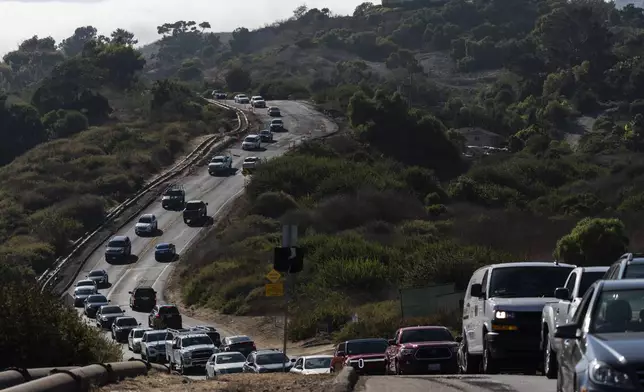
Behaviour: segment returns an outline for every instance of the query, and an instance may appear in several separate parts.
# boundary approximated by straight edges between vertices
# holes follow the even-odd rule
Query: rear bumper
[[[118,261],[123,260],[127,258],[127,255],[123,253],[124,254],[105,254],[105,259],[108,261]]]
[[[540,359],[542,356],[540,345],[540,338],[538,335],[534,336],[527,334],[523,334],[519,332],[488,332],[486,335],[486,343],[490,350],[491,355],[495,359],[509,359],[513,358],[524,359]]]

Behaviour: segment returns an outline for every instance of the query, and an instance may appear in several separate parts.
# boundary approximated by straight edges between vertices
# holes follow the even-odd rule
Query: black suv
[[[136,310],[140,309],[147,310],[154,308],[156,305],[156,291],[152,287],[148,286],[140,286],[129,292],[130,296],[130,307],[132,310]]]
[[[131,242],[129,237],[125,236],[114,236],[109,241],[106,247],[105,254],[105,258],[107,262],[114,261],[124,261],[128,260],[131,255]]]
[[[193,200],[185,203],[185,208],[183,212],[183,217],[184,223],[189,225],[198,222],[204,222],[207,218],[207,207],[208,203],[198,200]]]
[[[182,329],[182,317],[178,309],[175,305],[155,305],[148,318],[148,326],[155,329],[164,329],[168,328],[177,329]]]
[[[644,253],[627,253],[623,255],[614,263],[610,267],[603,277],[604,280],[638,279],[644,278]]]
[[[161,201],[163,209],[180,210],[184,208],[185,200],[185,191],[182,185],[176,185],[176,184],[168,187],[164,192]]]

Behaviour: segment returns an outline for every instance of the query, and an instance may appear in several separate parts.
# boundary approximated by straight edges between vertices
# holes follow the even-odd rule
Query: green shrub
[[[298,207],[297,203],[293,198],[293,197],[283,192],[267,192],[258,196],[251,208],[251,213],[271,218],[279,218],[287,212]]]

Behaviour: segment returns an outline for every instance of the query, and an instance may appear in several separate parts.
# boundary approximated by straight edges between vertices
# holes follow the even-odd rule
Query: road
[[[161,234],[150,238],[138,237],[134,232],[134,222],[129,223],[116,234],[129,236],[132,242],[132,253],[137,257],[130,264],[112,265],[105,261],[102,246],[87,260],[77,278],[83,279],[91,270],[100,269],[106,270],[109,274],[110,286],[99,291],[109,298],[111,303],[121,305],[128,315],[135,317],[143,326],[147,326],[148,313],[131,311],[129,307],[129,292],[139,285],[144,284],[151,285],[157,292],[158,303],[163,303],[163,293],[165,285],[176,263],[161,263],[154,260],[154,248],[157,243],[170,242],[175,244],[179,255],[189,246],[203,228],[189,227],[183,222],[181,212],[165,211],[158,200],[142,212],[156,215]],[[199,199],[208,203],[208,214],[215,219],[228,204],[243,192],[246,179],[241,173],[241,165],[245,157],[258,156],[269,159],[283,154],[294,144],[307,138],[322,136],[336,130],[337,126],[328,119],[305,104],[292,101],[269,101],[268,105],[280,107],[287,132],[274,133],[275,143],[262,145],[266,150],[253,152],[241,150],[241,143],[232,147],[229,151],[233,157],[233,167],[238,169],[236,173],[227,177],[218,177],[210,176],[205,167],[176,181],[183,184],[186,194],[186,200]],[[183,316],[183,325],[210,325],[216,327],[223,336],[232,335],[235,331],[228,331],[215,324],[197,320]],[[256,114],[263,122],[268,123],[271,119],[264,110],[257,109]],[[124,344],[123,351],[125,359],[134,356]],[[82,318],[82,308],[78,311]],[[73,286],[69,292],[73,294]],[[234,105],[232,101],[225,102]]]
[[[487,375],[422,376],[377,376],[367,377],[360,380],[356,389],[357,392],[396,392],[400,391],[411,392],[424,392],[428,391],[437,392],[552,392],[556,390],[556,380],[549,380],[543,376],[509,375],[502,374],[493,376]]]

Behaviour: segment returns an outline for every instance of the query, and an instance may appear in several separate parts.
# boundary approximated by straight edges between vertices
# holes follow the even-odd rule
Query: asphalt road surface
[[[129,307],[129,292],[139,285],[151,285],[157,292],[157,300],[159,304],[164,303],[163,290],[175,263],[162,263],[154,260],[154,249],[156,244],[162,242],[170,242],[175,244],[179,255],[189,246],[203,228],[199,227],[188,227],[183,221],[181,212],[164,210],[159,200],[142,212],[156,215],[161,233],[155,237],[140,237],[134,234],[134,221],[129,223],[115,235],[128,235],[132,242],[132,254],[137,257],[128,264],[108,264],[104,257],[104,247],[100,247],[87,261],[79,274],[77,279],[83,279],[91,270],[100,269],[106,270],[109,274],[110,286],[99,290],[114,304],[118,304],[126,311],[126,315],[133,316],[144,326],[148,326],[148,313],[132,311]],[[233,200],[243,192],[246,179],[241,172],[241,165],[245,157],[257,156],[269,159],[281,155],[296,143],[308,138],[322,136],[338,129],[335,124],[306,104],[293,101],[268,101],[269,106],[279,106],[287,132],[274,133],[274,143],[268,144],[262,143],[263,151],[241,151],[241,142],[229,150],[233,157],[233,167],[238,169],[235,174],[225,177],[210,176],[205,167],[175,182],[183,184],[186,194],[186,200],[199,199],[208,203],[208,216],[215,217]],[[183,324],[187,326],[196,325],[211,325],[218,329],[222,337],[232,335],[235,331],[228,331],[210,323],[183,316]],[[263,122],[269,123],[271,118],[266,114],[266,109],[256,109],[255,112]],[[139,357],[128,350],[125,343],[123,347],[124,358]],[[110,340],[110,333],[106,330],[106,337]],[[78,311],[82,318],[82,307]],[[73,294],[73,286],[69,292]],[[234,105],[232,101],[225,102]],[[248,109],[246,104],[242,109]],[[95,321],[84,318],[89,322]]]
[[[556,380],[550,380],[543,376],[509,375],[470,375],[438,376],[374,376],[361,379],[356,390],[360,392],[425,392],[429,391],[436,392],[552,392],[556,390]]]

